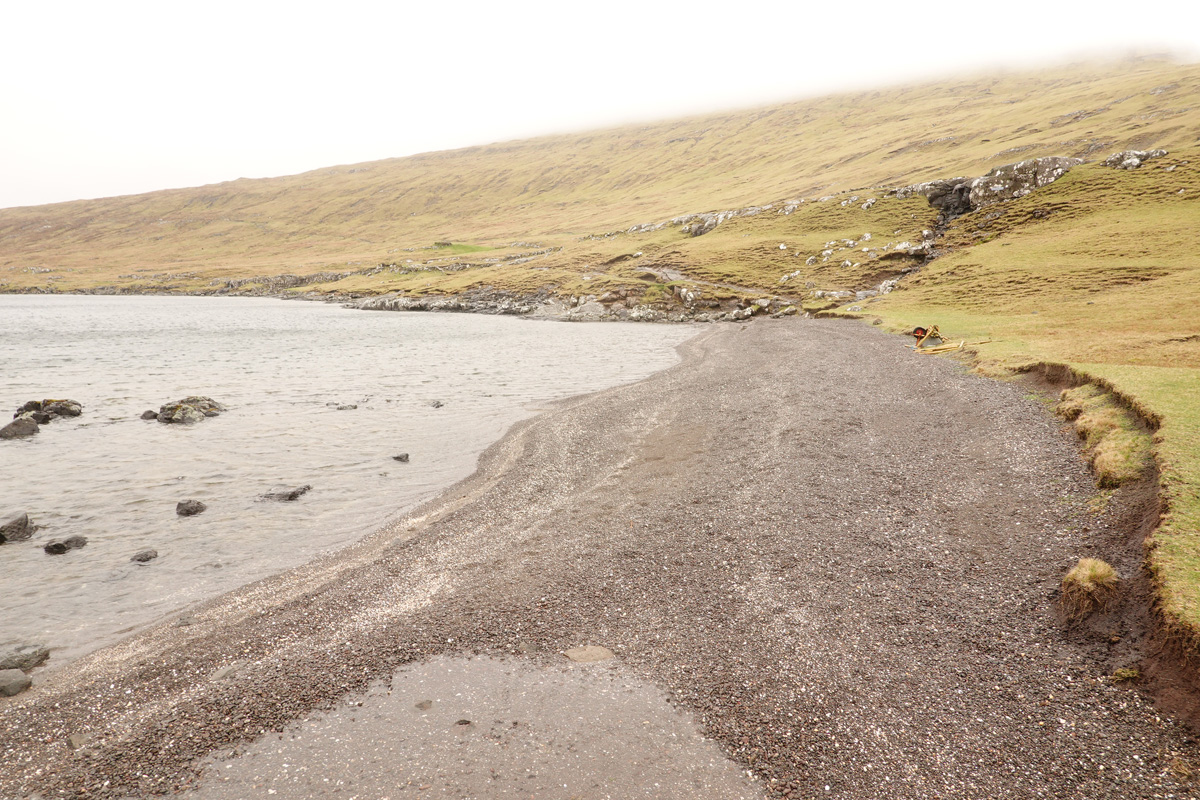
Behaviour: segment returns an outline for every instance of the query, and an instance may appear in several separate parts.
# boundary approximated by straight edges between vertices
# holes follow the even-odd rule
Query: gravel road
[[[1061,576],[1079,556],[1101,554],[1125,537],[1114,517],[1088,511],[1095,491],[1070,437],[1022,387],[978,378],[947,358],[916,356],[898,339],[850,322],[788,319],[715,326],[683,346],[683,363],[638,384],[567,401],[514,429],[484,455],[477,473],[399,524],[331,557],[232,593],[49,675],[31,692],[0,704],[0,798],[36,791],[48,796],[141,795],[194,785],[203,760],[380,686],[405,666],[473,654],[502,657],[533,670],[554,670],[566,648],[596,644],[613,650],[621,673],[654,686],[769,795],[814,798],[1135,798],[1200,796],[1187,775],[1200,770],[1200,749],[1189,733],[1135,691],[1108,681],[1113,655],[1104,640],[1065,631],[1053,599]],[[538,723],[551,730],[555,715],[549,710]]]

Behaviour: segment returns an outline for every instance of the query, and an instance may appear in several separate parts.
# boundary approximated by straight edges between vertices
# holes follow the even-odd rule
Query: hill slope
[[[236,181],[197,188],[0,211],[0,290],[55,285],[68,289],[149,281],[153,275],[189,273],[200,279],[185,288],[199,290],[214,278],[258,274],[303,273],[390,261],[404,250],[449,240],[493,247],[531,238],[551,244],[693,212],[731,208],[954,175],[979,175],[1000,164],[1043,155],[1100,156],[1123,148],[1174,147],[1194,143],[1200,122],[1200,68],[1142,61],[833,96],[777,106],[576,135],[554,136],[328,169],[281,178]]]

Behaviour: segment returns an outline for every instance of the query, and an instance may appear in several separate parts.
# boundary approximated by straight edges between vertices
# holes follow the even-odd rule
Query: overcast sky
[[[1200,60],[1200,1],[1168,0],[1111,13],[1090,2],[1010,0],[1001,3],[796,0],[716,3],[616,0],[594,3],[457,0],[301,3],[209,0],[193,3],[64,1],[7,3],[0,39],[0,208],[302,172],[310,169],[551,133],[580,130],[821,95],[835,91],[962,75],[995,68],[1162,51],[1188,63]]]

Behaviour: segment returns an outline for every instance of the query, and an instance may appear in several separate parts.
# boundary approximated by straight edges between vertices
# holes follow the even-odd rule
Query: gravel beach
[[[208,785],[207,758],[234,756],[319,712],[374,693],[406,668],[475,654],[545,674],[563,668],[563,651],[585,645],[606,646],[616,657],[591,667],[658,692],[767,796],[841,798],[1163,798],[1200,796],[1190,776],[1200,770],[1200,748],[1189,732],[1139,692],[1107,678],[1144,636],[1122,616],[1101,632],[1065,626],[1055,600],[1061,575],[1082,555],[1107,556],[1133,585],[1141,563],[1120,496],[1097,512],[1093,485],[1071,436],[1024,387],[975,377],[953,360],[915,355],[902,339],[848,322],[789,319],[714,326],[683,346],[683,362],[640,383],[566,401],[518,426],[485,453],[476,474],[398,523],[337,554],[226,595],[54,672],[35,676],[35,689],[0,703],[0,796],[140,796]],[[426,796],[490,796],[449,782],[428,787]],[[558,723],[553,703],[543,703],[535,723],[550,733]],[[668,789],[629,796],[688,796]]]

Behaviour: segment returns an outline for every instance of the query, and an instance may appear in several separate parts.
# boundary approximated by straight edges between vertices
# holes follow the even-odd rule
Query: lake
[[[553,400],[639,380],[678,361],[674,347],[697,332],[692,326],[615,323],[569,323],[476,315],[357,311],[328,304],[249,298],[0,295],[0,413],[4,422],[28,399],[68,398],[84,404],[82,416],[54,420],[28,439],[0,441],[0,523],[24,511],[42,527],[31,540],[0,545],[0,646],[38,642],[52,647],[52,665],[71,660],[174,611],[354,541],[473,472],[480,453],[514,423]],[[210,396],[229,410],[191,426],[141,420],[141,412],[190,395]],[[54,557],[42,551],[46,541],[78,534],[88,537],[87,547]],[[313,489],[295,502],[263,501],[262,494],[308,483]],[[194,517],[178,517],[175,504],[188,498],[204,502],[208,510]],[[131,555],[149,547],[160,555],[146,564],[130,562]]]

